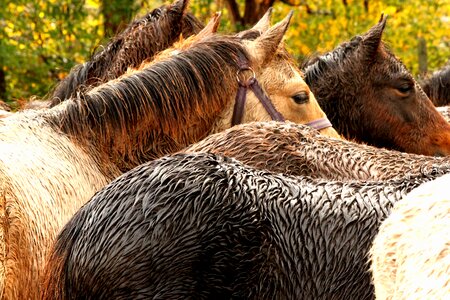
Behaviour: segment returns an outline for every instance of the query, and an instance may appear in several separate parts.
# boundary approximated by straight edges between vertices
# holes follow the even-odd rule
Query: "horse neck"
[[[168,72],[162,68],[156,71],[151,68],[142,70],[114,81],[109,82],[92,90],[82,99],[72,99],[52,109],[51,114],[47,114],[49,121],[66,134],[74,138],[85,147],[98,149],[102,156],[114,162],[123,172],[142,163],[179,150],[207,136],[211,131],[217,118],[232,98],[236,89],[234,67],[221,65],[222,78],[211,78],[214,74],[206,74],[204,79],[189,76],[211,72],[216,72],[216,66],[209,71],[192,70],[192,62],[187,62],[190,68],[183,66],[179,68],[188,74],[184,74],[186,78],[174,76],[172,80],[163,82],[160,72]]]

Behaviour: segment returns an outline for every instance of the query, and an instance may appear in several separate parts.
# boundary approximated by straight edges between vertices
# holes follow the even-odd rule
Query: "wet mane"
[[[158,52],[168,47],[176,41],[181,34],[186,37],[199,32],[204,27],[193,15],[188,13],[183,15],[183,11],[177,11],[178,7],[172,8],[165,6],[155,9],[143,17],[132,22],[120,33],[111,40],[105,47],[100,46],[87,63],[78,65],[72,69],[69,75],[55,87],[49,98],[53,101],[50,106],[52,107],[69,98],[76,96],[78,92],[81,92],[124,74],[129,67],[137,67],[144,59],[150,59]],[[176,18],[182,19],[178,22]]]
[[[192,124],[190,129],[201,133],[211,126],[215,118],[238,87],[235,82],[235,74],[238,68],[237,59],[241,57],[248,60],[249,56],[238,38],[229,36],[213,36],[195,44],[190,48],[162,61],[157,61],[138,71],[128,73],[116,80],[110,81],[93,89],[81,97],[65,101],[67,105],[57,107],[47,116],[49,121],[66,133],[83,141],[87,138],[86,134],[98,135],[95,139],[107,145],[112,145],[112,149],[117,152],[134,166],[150,159],[155,159],[158,155],[151,145],[155,145],[154,136],[140,133],[132,134],[137,131],[155,131],[161,134],[183,138],[176,124]],[[131,148],[123,145],[136,145],[135,154]],[[134,155],[139,152],[139,159]]]
[[[354,37],[348,42],[344,42],[342,43],[332,51],[328,52],[324,54],[316,54],[309,57],[302,62],[301,67],[305,73],[308,73],[308,80],[315,81],[331,68],[336,68],[345,63],[346,59],[354,55],[355,50],[358,49],[363,38],[363,37],[358,35]]]
[[[450,104],[450,64],[441,69],[435,72],[430,76],[426,78],[420,83],[423,90],[428,96],[435,106],[444,106]]]

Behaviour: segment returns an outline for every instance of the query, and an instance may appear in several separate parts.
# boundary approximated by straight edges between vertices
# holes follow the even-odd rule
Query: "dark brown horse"
[[[416,176],[406,176],[399,180],[369,182],[365,181],[329,182],[256,170],[233,159],[211,154],[198,153],[173,155],[140,166],[118,178],[101,190],[84,206],[80,209],[59,234],[46,268],[43,299],[55,300],[72,299],[309,299],[374,299],[367,255],[374,237],[393,205],[414,188],[438,176],[424,172]]]
[[[374,26],[364,35],[354,37],[351,41],[343,43],[333,51],[304,63],[306,80],[318,100],[320,105],[337,131],[346,138],[373,145],[407,152],[430,155],[450,155],[450,126],[436,110],[434,106],[405,67],[394,55],[382,41],[382,36],[386,23],[386,17],[382,17],[378,24]]]
[[[186,38],[199,32],[204,26],[191,14],[186,12],[189,0],[177,0],[171,5],[165,5],[158,8],[147,14],[143,17],[129,24],[128,27],[112,39],[109,43],[94,54],[88,62],[78,65],[72,69],[68,76],[61,82],[57,85],[48,98],[51,102],[50,106],[54,106],[68,98],[72,97],[76,97],[76,93],[97,86],[110,80],[118,77],[126,72],[128,68],[136,68],[145,60],[151,60],[155,54],[171,46],[175,41],[179,40],[181,34]]]
[[[443,106],[450,105],[450,63],[441,69],[435,72],[430,76],[425,78],[424,80],[420,81],[421,86],[424,91],[428,96],[435,106]]]

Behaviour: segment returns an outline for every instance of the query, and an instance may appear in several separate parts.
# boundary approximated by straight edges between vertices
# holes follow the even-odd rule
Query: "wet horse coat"
[[[143,162],[181,149],[214,131],[218,122],[226,127],[220,120],[233,101],[237,87],[235,75],[239,67],[236,62],[238,57],[248,59],[258,78],[264,78],[264,73],[273,74],[292,82],[287,90],[294,93],[304,91],[305,85],[300,75],[292,70],[287,74],[282,72],[292,63],[277,56],[277,49],[288,26],[289,18],[261,33],[260,37],[253,41],[245,41],[235,36],[218,36],[202,31],[199,40],[185,42],[190,46],[177,50],[177,54],[158,58],[141,69],[133,71],[68,100],[50,109],[21,112],[0,120],[0,194],[1,200],[0,213],[3,217],[0,226],[0,296],[10,299],[36,299],[41,291],[39,282],[45,257],[57,233],[71,216],[100,188],[117,176]],[[272,80],[280,93],[287,93],[284,85]],[[292,98],[279,96],[278,103],[285,101],[293,102]],[[249,119],[267,116],[253,112]]]
[[[426,183],[412,191],[402,200],[396,203],[390,216],[383,222],[371,248],[372,273],[377,299],[447,299],[450,294],[450,197],[448,191],[450,180],[450,173],[432,181]]]
[[[432,157],[389,150],[343,140],[326,137],[315,130],[301,124],[273,122],[254,122],[230,128],[222,132],[211,135],[181,151],[185,153],[208,152],[232,157],[247,165],[260,169],[290,175],[306,175],[317,178],[337,180],[387,180],[397,178],[402,178],[406,175],[414,176],[427,172],[433,172],[437,175],[450,172],[450,157]]]
[[[328,182],[255,170],[235,160],[209,154],[179,154],[142,165],[121,176],[99,192],[73,217],[59,234],[47,266],[43,299],[82,299],[187,298],[291,299],[374,299],[367,257],[368,250],[381,222],[388,214],[393,204],[417,186],[436,177],[430,173],[386,182]]]

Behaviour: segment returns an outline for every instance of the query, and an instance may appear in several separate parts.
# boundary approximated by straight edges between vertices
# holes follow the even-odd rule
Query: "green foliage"
[[[122,6],[132,1],[68,0],[36,0],[28,1],[20,0],[0,6],[0,66],[6,74],[6,101],[10,102],[19,99],[27,99],[34,95],[42,98],[56,82],[64,77],[74,65],[86,61],[97,45],[105,41],[103,24],[102,3],[108,6],[109,11],[121,12],[123,21],[124,16],[135,12],[139,16],[166,2],[160,0],[148,2],[141,0],[134,0],[134,6]],[[394,51],[414,74],[418,75],[418,39],[423,38],[427,42],[428,66],[430,71],[437,69],[445,64],[450,58],[450,0],[385,0],[359,1],[325,0],[307,1],[297,0],[298,5],[290,6],[276,1],[274,7],[274,21],[280,20],[291,8],[296,11],[286,38],[290,51],[300,60],[315,52],[323,52],[331,50],[341,42],[364,32],[377,22],[382,12],[389,15],[384,37]],[[205,23],[215,11],[222,11],[221,31],[229,32],[237,30],[231,21],[225,0],[191,0],[190,10]],[[242,12],[246,1],[240,0],[238,4]],[[368,2],[368,7],[363,6]]]
[[[83,62],[89,55],[91,50],[103,34],[101,24],[95,3],[86,3],[82,1],[62,1],[52,0],[44,1],[40,0],[28,1],[21,0],[10,3],[0,9],[0,58],[1,66],[6,73],[7,95],[7,100],[11,101],[15,99],[26,99],[33,95],[44,96],[58,79],[63,78],[74,64]]]

